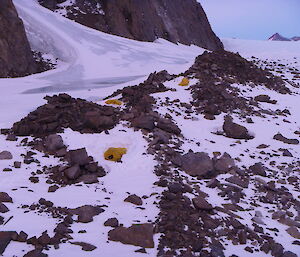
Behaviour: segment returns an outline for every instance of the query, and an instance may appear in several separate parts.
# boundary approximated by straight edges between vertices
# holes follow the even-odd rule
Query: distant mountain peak
[[[290,38],[294,41],[300,41],[300,36],[296,36],[294,37]]]
[[[284,37],[278,33],[276,33],[272,35],[268,40],[273,41],[291,41],[291,39]]]

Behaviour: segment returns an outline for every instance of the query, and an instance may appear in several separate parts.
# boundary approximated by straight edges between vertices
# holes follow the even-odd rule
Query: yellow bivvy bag
[[[127,149],[125,148],[109,148],[109,150],[108,148],[104,154],[104,156],[105,160],[109,160],[112,161],[117,162],[121,161],[123,155],[127,153]]]
[[[189,79],[187,78],[183,78],[181,82],[180,81],[179,86],[188,86],[189,84]]]
[[[117,105],[121,105],[124,103],[122,101],[115,99],[110,99],[111,100],[108,100],[104,103],[108,104]]]

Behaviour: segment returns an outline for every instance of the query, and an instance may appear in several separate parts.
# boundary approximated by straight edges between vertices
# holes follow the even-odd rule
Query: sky
[[[287,37],[300,36],[300,0],[196,0],[201,3],[207,15],[214,32],[220,37],[247,39],[253,39],[264,40],[268,38],[272,35],[277,32],[283,36]]]

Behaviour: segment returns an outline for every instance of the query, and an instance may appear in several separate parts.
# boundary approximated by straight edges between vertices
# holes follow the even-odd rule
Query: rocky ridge
[[[193,44],[211,50],[223,49],[222,43],[212,30],[202,7],[196,0],[189,0],[185,1],[177,0],[147,0],[143,1],[127,0],[115,0],[111,1],[103,0],[99,1],[89,0],[61,1],[53,0],[38,0],[41,5],[53,11],[60,13],[66,17],[86,26],[108,33],[132,39],[143,41],[153,41],[159,38],[165,39],[175,43],[180,43],[189,45]]]

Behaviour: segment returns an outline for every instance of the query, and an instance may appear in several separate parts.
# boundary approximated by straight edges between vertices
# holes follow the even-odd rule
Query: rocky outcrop
[[[172,42],[178,42],[184,44],[194,44],[207,49],[212,50],[222,49],[223,45],[219,39],[214,33],[211,28],[205,13],[200,4],[195,0],[142,0],[144,1],[136,0],[75,0],[73,4],[63,0],[39,0],[40,4],[47,8],[57,12],[66,13],[66,17],[84,25],[104,32],[133,39],[144,41],[153,41],[158,38],[163,38]]]
[[[17,12],[11,0],[1,0],[0,2],[1,6],[0,11],[0,71],[0,77],[15,77],[22,76],[34,73],[36,70],[36,66],[25,32],[22,20],[18,16]]]

